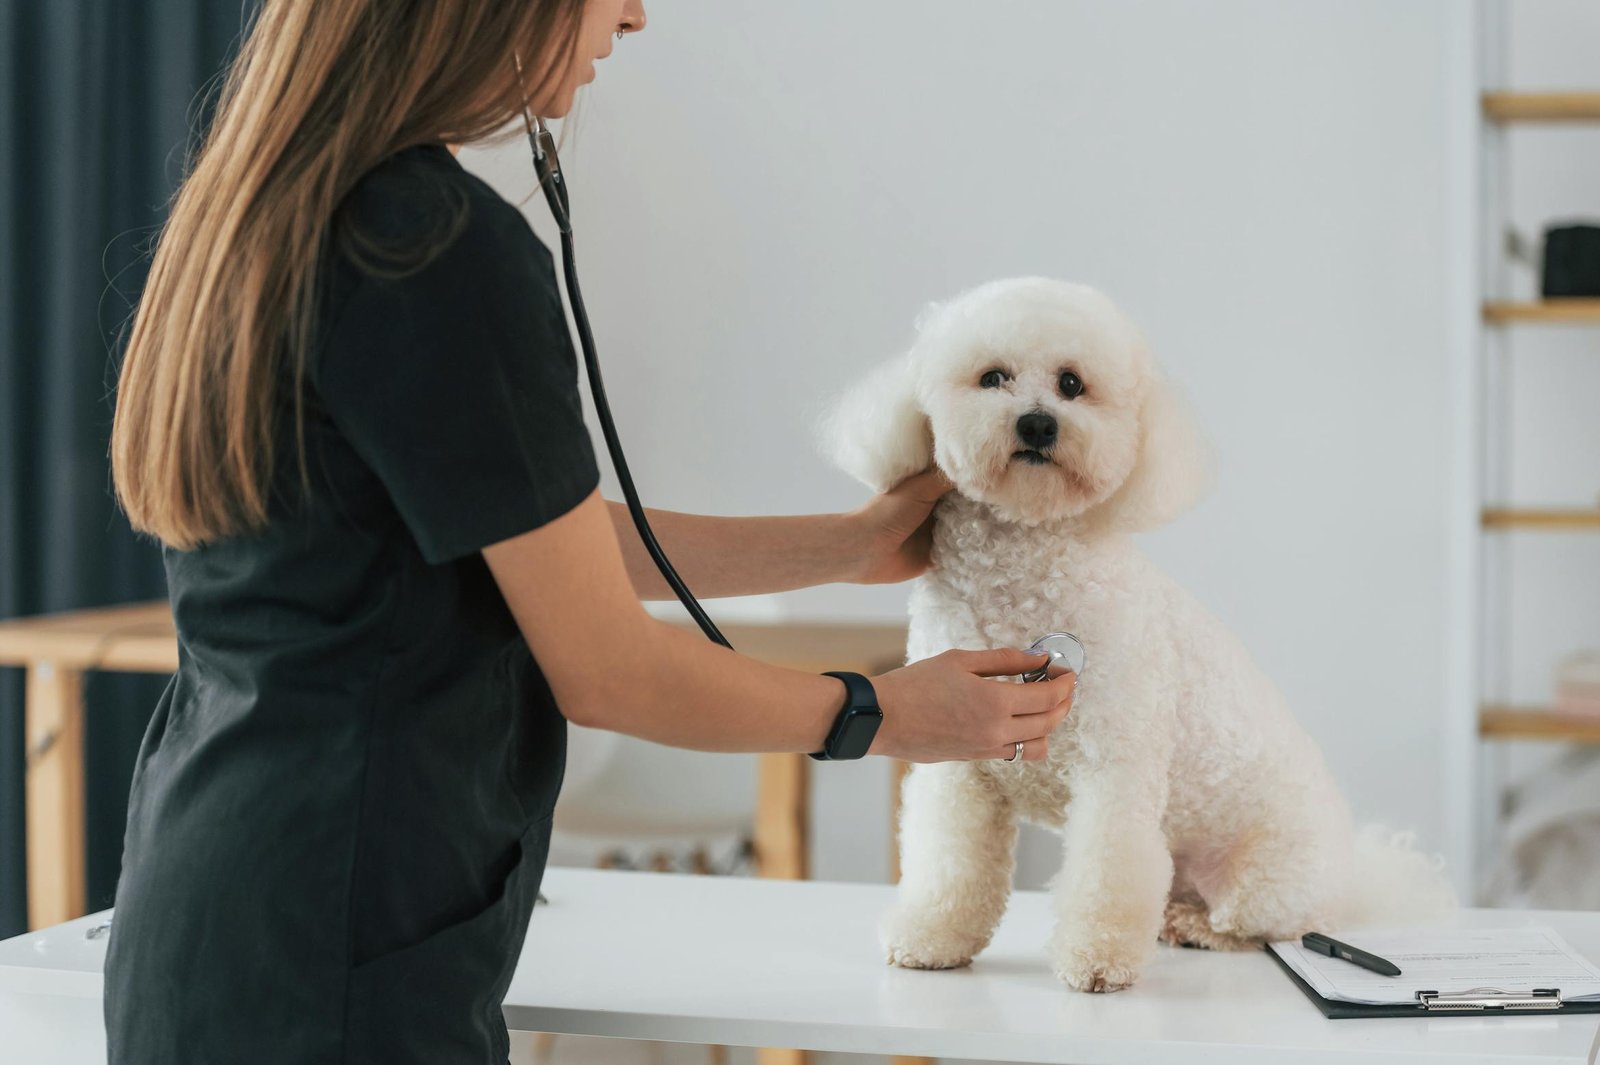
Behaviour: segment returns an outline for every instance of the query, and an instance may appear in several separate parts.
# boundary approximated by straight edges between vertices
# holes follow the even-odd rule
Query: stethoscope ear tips
[[[570,208],[562,171],[560,165],[553,136],[540,118],[532,118],[530,125],[529,136],[535,170],[552,214],[562,234],[571,234]]]
[[[546,197],[552,215],[562,235],[571,235],[570,207],[554,139],[542,117],[532,115],[527,99],[520,54],[513,50],[512,57],[517,73],[523,102],[522,111],[536,174]]]

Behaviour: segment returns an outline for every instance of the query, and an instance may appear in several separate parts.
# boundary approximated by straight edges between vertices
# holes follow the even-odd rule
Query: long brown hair
[[[577,39],[586,0],[265,0],[225,76],[211,125],[190,156],[158,243],[121,366],[111,444],[114,488],[134,527],[183,550],[264,525],[274,467],[274,386],[287,357],[293,368],[296,440],[305,478],[300,384],[315,325],[316,270],[336,207],[364,173],[393,152],[428,141],[499,143],[518,134],[524,90],[535,101],[565,77]],[[515,54],[528,66],[526,87],[517,78]]]

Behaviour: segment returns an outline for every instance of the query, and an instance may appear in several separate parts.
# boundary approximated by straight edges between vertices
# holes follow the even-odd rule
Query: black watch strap
[[[812,753],[811,757],[818,760],[852,760],[864,756],[870,746],[882,719],[882,711],[878,704],[874,688],[867,678],[857,673],[841,671],[829,671],[822,674],[840,679],[847,688],[847,698],[830,731],[822,751]]]

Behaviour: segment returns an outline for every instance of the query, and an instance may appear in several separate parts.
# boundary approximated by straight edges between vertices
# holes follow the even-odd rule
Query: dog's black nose
[[[1057,436],[1057,422],[1051,415],[1036,412],[1023,415],[1017,421],[1017,435],[1026,447],[1037,450],[1043,450],[1053,445]]]

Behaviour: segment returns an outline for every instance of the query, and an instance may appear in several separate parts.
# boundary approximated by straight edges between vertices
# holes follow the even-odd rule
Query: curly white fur
[[[1047,631],[1074,631],[1088,652],[1072,711],[1051,738],[1048,759],[1039,763],[955,762],[916,766],[906,779],[901,827],[902,879],[898,902],[881,926],[889,961],[922,969],[964,966],[989,942],[1010,892],[1018,820],[1050,826],[1064,835],[1063,865],[1052,883],[1057,923],[1047,949],[1058,976],[1078,990],[1111,991],[1131,985],[1160,940],[1224,949],[1416,912],[1450,902],[1436,864],[1383,836],[1359,833],[1321,755],[1242,644],[1190,594],[1151,564],[1127,535],[1169,521],[1196,501],[1208,485],[1207,453],[1183,406],[1159,373],[1139,332],[1107,298],[1090,287],[1028,277],[985,285],[925,314],[910,353],[872,373],[838,403],[823,427],[824,442],[843,469],[879,491],[936,461],[957,487],[938,507],[932,568],[911,593],[908,662],[955,648],[1024,647]],[[1025,414],[1055,422],[1055,439],[1022,439]]]

